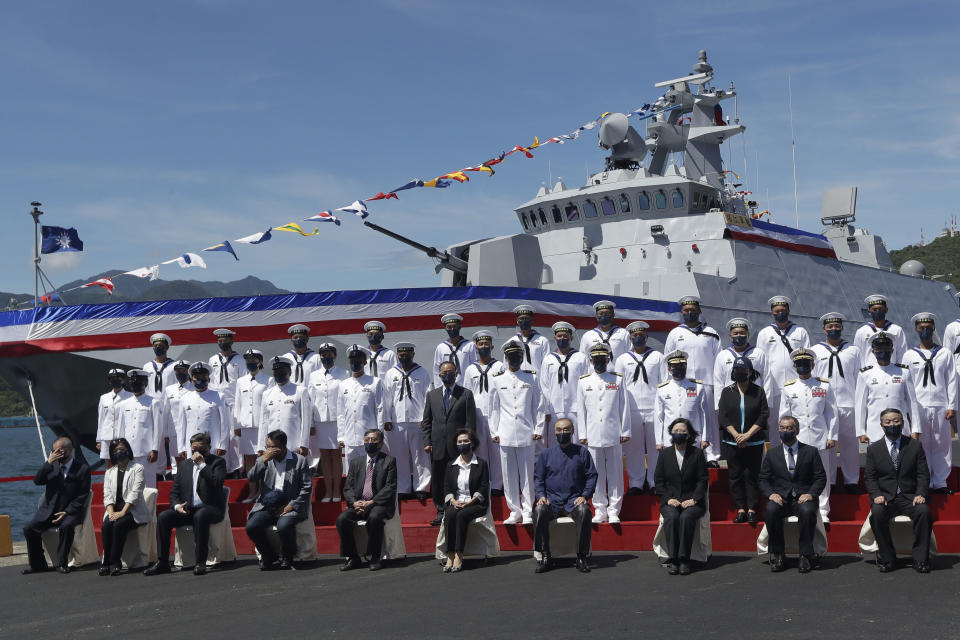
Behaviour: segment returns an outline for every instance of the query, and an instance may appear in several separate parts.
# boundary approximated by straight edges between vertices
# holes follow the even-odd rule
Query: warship
[[[239,349],[258,348],[268,357],[289,351],[288,325],[308,324],[314,345],[322,338],[338,345],[341,364],[348,344],[366,344],[362,325],[373,318],[387,325],[387,346],[403,340],[416,344],[418,362],[431,363],[435,347],[447,337],[439,317],[452,311],[464,316],[464,336],[480,328],[492,330],[502,343],[515,333],[514,305],[531,303],[537,310],[534,326],[551,338],[549,328],[557,319],[569,321],[581,332],[595,326],[592,304],[601,298],[615,301],[618,325],[640,318],[651,324],[651,343],[658,346],[680,321],[678,299],[687,294],[701,297],[704,319],[718,328],[734,315],[748,318],[757,330],[771,321],[767,300],[778,293],[792,298],[791,317],[815,338],[823,334],[817,320],[825,311],[841,311],[848,319],[845,329],[848,340],[868,316],[862,300],[878,292],[891,299],[889,319],[904,326],[918,310],[936,312],[942,328],[957,315],[953,286],[927,277],[923,265],[912,260],[896,271],[882,239],[856,224],[856,187],[825,192],[819,234],[763,220],[757,203],[723,164],[720,145],[746,128],[723,114],[723,104],[738,98],[734,83],[723,89],[713,86],[714,70],[702,50],[691,74],[654,84],[664,93],[652,106],[642,134],[624,113],[607,114],[597,126],[599,148],[606,154],[604,170],[589,176],[583,186],[569,188],[563,181],[541,186],[535,197],[516,208],[517,233],[498,237],[462,240],[442,249],[426,246],[368,221],[366,227],[420,250],[435,261],[438,287],[377,289],[241,297],[55,306],[0,312],[0,375],[27,398],[32,397],[38,414],[51,426],[90,447],[95,439],[97,398],[106,391],[106,372],[113,367],[139,367],[153,358],[148,336],[157,331],[171,336],[170,358],[205,361],[215,351],[213,329],[231,327]]]

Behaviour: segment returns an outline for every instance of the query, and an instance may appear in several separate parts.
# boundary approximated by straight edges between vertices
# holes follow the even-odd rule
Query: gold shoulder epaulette
[[[787,386],[793,384],[797,382],[797,379],[792,379],[786,382],[785,382],[783,386]]]
[[[666,385],[670,382],[670,380],[666,380],[658,385],[658,388],[662,387]]]
[[[593,374],[589,373],[587,374],[585,374],[578,377],[581,379],[586,378],[591,376]]]
[[[831,381],[827,378],[819,377],[815,378],[821,382],[828,383]]]
[[[692,378],[688,379],[692,382],[703,385],[704,384],[701,380],[697,379]]]
[[[525,373],[536,374],[536,372],[532,370],[523,370]]]

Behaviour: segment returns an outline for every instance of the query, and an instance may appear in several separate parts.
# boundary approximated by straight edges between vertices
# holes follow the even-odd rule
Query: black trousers
[[[591,539],[592,534],[590,509],[586,503],[576,507],[571,513],[562,509],[555,511],[551,505],[537,505],[534,510],[534,550],[546,555],[550,555],[549,525],[554,519],[565,516],[571,517],[575,522],[577,541],[577,554],[585,556],[590,553]]]
[[[387,508],[377,505],[362,514],[353,508],[349,508],[342,512],[335,522],[341,542],[341,556],[352,559],[359,559],[354,536],[354,525],[361,520],[366,520],[366,530],[368,541],[366,552],[371,562],[380,562],[382,551],[384,526],[387,519]]]
[[[742,509],[757,510],[759,506],[759,495],[758,478],[762,463],[764,447],[762,445],[748,446],[741,448],[724,442],[721,447],[723,456],[727,461],[731,497],[735,508]]]
[[[782,506],[768,499],[764,515],[764,520],[769,536],[768,549],[770,553],[784,553],[784,529],[783,522],[785,518],[795,514],[798,518],[799,534],[799,555],[811,557],[814,555],[813,541],[818,518],[819,501],[817,497],[800,505],[794,498],[784,497]]]
[[[896,553],[889,527],[889,519],[897,515],[906,515],[911,518],[914,536],[914,542],[912,548],[913,562],[927,562],[929,558],[929,545],[932,528],[932,521],[928,504],[924,503],[913,506],[912,500],[901,494],[897,496],[886,505],[871,503],[870,523],[878,545],[878,558],[881,563],[893,563],[896,557]]]
[[[447,458],[439,460],[432,458],[431,467],[431,496],[438,513],[444,512],[444,499],[445,497],[443,485],[447,467],[451,464],[453,458]]]
[[[115,521],[105,518],[102,524],[102,535],[103,557],[102,566],[110,568],[120,568],[123,549],[128,533],[140,525],[134,521],[132,514],[128,513]]]
[[[188,510],[186,514],[181,514],[172,508],[159,514],[157,519],[158,562],[166,565],[169,561],[170,538],[174,529],[181,526],[192,526],[195,539],[195,550],[196,564],[201,567],[206,563],[209,551],[209,532],[210,526],[223,520],[224,513],[207,505],[199,508]]]
[[[667,543],[669,562],[685,562],[689,560],[694,537],[701,518],[705,513],[705,506],[698,504],[684,509],[663,504],[660,508],[660,512],[663,517],[663,529]]]
[[[447,505],[444,512],[443,526],[445,530],[447,553],[462,553],[464,549],[469,526],[473,520],[486,515],[486,507],[479,504],[474,504],[458,510],[453,505]]]
[[[264,509],[250,515],[246,524],[246,532],[249,538],[253,541],[263,560],[268,565],[277,557],[268,537],[270,527],[276,525],[278,534],[281,541],[281,555],[284,560],[292,561],[296,553],[296,527],[298,523],[295,512],[290,515],[278,516]]]
[[[31,568],[40,569],[48,566],[44,554],[42,543],[42,533],[48,529],[55,527],[59,527],[59,539],[56,558],[54,560],[55,566],[67,567],[69,559],[69,553],[75,537],[75,527],[82,523],[83,514],[77,516],[65,515],[61,521],[56,524],[52,524],[53,515],[45,519],[41,519],[36,517],[24,527],[23,534],[27,544],[29,564]]]

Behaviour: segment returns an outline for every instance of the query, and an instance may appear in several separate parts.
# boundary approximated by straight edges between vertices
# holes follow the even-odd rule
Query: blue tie
[[[449,412],[450,401],[451,395],[451,389],[446,387],[444,394],[444,404],[445,412]]]

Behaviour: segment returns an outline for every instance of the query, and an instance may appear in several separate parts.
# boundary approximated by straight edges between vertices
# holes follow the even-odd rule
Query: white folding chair
[[[895,549],[897,554],[910,554],[913,546],[913,534],[912,523],[909,517],[905,515],[897,515],[890,520],[889,526]],[[868,516],[862,525],[858,539],[858,543],[862,553],[877,552],[879,548],[874,535]],[[931,531],[930,546],[930,555],[937,555],[937,544],[935,534]]]
[[[294,560],[298,562],[317,560],[317,542],[315,525],[311,511],[310,516],[296,524],[296,545],[297,549]],[[282,546],[276,525],[272,525],[267,532],[268,539],[275,553],[279,557],[282,551]],[[258,561],[262,555],[256,550]]]
[[[127,536],[121,558],[123,567],[129,569],[139,568],[148,566],[157,561],[156,522],[156,506],[158,490],[154,488],[144,488],[143,493],[150,517],[147,523],[141,524]]]
[[[401,521],[400,512],[397,506],[397,501],[395,498],[395,505],[394,516],[385,521],[383,545],[381,555],[381,560],[389,560],[402,559],[406,557],[406,550]],[[366,521],[361,520],[356,523],[355,534],[355,543],[358,550],[365,549],[367,544]],[[365,552],[360,553],[365,556]]]
[[[712,543],[710,523],[709,492],[705,500],[705,514],[701,517],[698,527],[695,532],[690,554],[690,560],[703,563],[707,562],[712,554]],[[657,555],[661,562],[666,561],[669,557],[667,545],[663,528],[663,519],[662,514],[659,518],[658,528],[653,539],[653,550]]]
[[[500,547],[489,503],[486,514],[471,521],[469,525],[463,553],[464,557],[473,556],[481,556],[485,558],[500,556]],[[437,536],[435,556],[442,561],[446,561],[446,528],[442,522]]]
[[[784,550],[787,555],[799,555],[799,516],[791,515],[785,518],[784,527]],[[822,516],[818,508],[817,513],[817,521],[813,540],[814,554],[821,557],[828,551],[828,542]],[[768,554],[769,542],[769,535],[765,523],[761,530],[756,543],[758,555],[762,556]]]
[[[229,502],[230,490],[229,486],[223,486],[225,501],[227,506],[223,520],[210,526],[208,552],[207,567],[212,567],[224,562],[232,561],[238,558],[232,532],[229,510]],[[196,564],[195,549],[195,541],[192,524],[175,528],[175,552],[174,565],[181,568],[185,566],[192,566]]]
[[[68,567],[78,567],[97,562],[100,558],[97,547],[91,513],[91,504],[94,492],[91,490],[86,500],[84,518],[81,524],[75,525],[75,536],[68,557]],[[52,563],[55,563],[56,553],[59,541],[59,527],[52,527],[43,532],[42,537],[43,546]]]
[[[551,557],[555,558],[564,556],[577,555],[578,548],[576,526],[572,517],[568,516],[562,516],[551,521],[549,525],[550,553]],[[534,559],[539,562],[542,558],[542,553],[534,549],[533,553]]]

